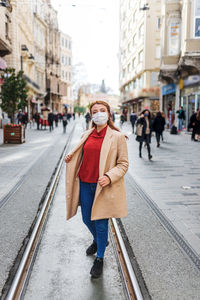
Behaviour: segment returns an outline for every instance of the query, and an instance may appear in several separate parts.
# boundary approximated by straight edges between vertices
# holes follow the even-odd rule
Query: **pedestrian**
[[[59,119],[58,113],[55,113],[54,115],[55,127],[58,127],[58,123]]]
[[[101,275],[103,268],[103,261],[105,249],[108,244],[108,219],[112,217],[119,218],[126,216],[127,212],[125,191],[124,176],[128,168],[128,154],[125,136],[114,125],[111,118],[110,107],[105,101],[95,101],[90,106],[90,112],[92,119],[92,128],[85,132],[80,142],[72,152],[66,156],[65,160],[67,164],[66,181],[67,217],[68,220],[76,214],[79,203],[79,196],[83,221],[93,236],[93,242],[86,251],[86,255],[92,255],[98,252],[90,273],[92,277],[97,278]]]
[[[75,120],[75,112],[73,112],[73,120]]]
[[[133,110],[130,116],[130,120],[132,127],[132,133],[134,133],[134,129],[136,120],[137,120],[137,116],[135,112]]]
[[[148,153],[148,157],[150,161],[152,158],[150,145],[151,141],[152,123],[150,111],[149,110],[145,110],[140,114],[140,118],[137,120],[136,129],[136,135],[137,135],[136,139],[139,143],[139,157],[142,158],[142,150],[143,142],[145,142],[147,147]]]
[[[155,131],[157,143],[157,147],[160,147],[160,139],[163,133],[165,125],[165,119],[162,115],[161,112],[158,112],[154,120],[152,125],[153,131]]]
[[[89,128],[89,124],[91,120],[91,117],[89,112],[87,112],[85,116],[86,124],[86,130],[90,129]]]
[[[22,122],[23,114],[21,109],[20,109],[18,114],[17,115],[18,124],[21,124]]]
[[[24,112],[22,116],[22,118],[21,122],[25,127],[26,128],[27,128],[28,120],[28,113],[26,112]]]
[[[180,106],[179,110],[176,112],[178,115],[178,130],[179,132],[182,131],[183,126],[183,122],[185,119],[185,113],[183,109],[183,106]]]
[[[50,111],[50,113],[48,115],[48,121],[50,133],[54,128],[53,125],[54,119],[54,115],[52,111]]]
[[[193,113],[190,118],[190,120],[188,126],[188,132],[191,127],[192,129],[192,131],[191,140],[195,140],[195,130],[194,126],[195,126],[196,115],[199,111],[199,110],[198,108],[196,112],[193,112]]]
[[[125,121],[125,115],[122,113],[120,116],[120,126],[121,128],[124,123]]]
[[[63,127],[63,133],[66,133],[67,121],[67,114],[64,113],[62,117]]]
[[[200,139],[200,112],[199,110],[196,114],[195,120],[194,123],[194,133],[195,131],[194,136],[194,141],[199,141]]]
[[[40,120],[40,115],[37,111],[34,115],[34,118],[37,125],[37,130],[39,130]]]

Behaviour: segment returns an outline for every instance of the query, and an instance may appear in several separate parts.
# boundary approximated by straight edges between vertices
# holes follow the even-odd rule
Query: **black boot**
[[[94,262],[93,267],[91,269],[90,273],[92,277],[93,278],[99,278],[102,273],[103,269],[103,258],[99,258],[97,257]]]
[[[142,154],[143,153],[139,152],[139,157],[142,158]]]
[[[93,241],[93,242],[88,248],[86,251],[86,255],[92,255],[96,253],[97,251],[97,245],[95,241]],[[109,241],[107,241],[106,248],[109,244]]]
[[[149,157],[149,161],[150,160],[152,159],[152,155],[150,153],[148,157]]]
[[[97,245],[95,241],[93,241],[93,242],[88,248],[86,251],[86,255],[92,255],[96,253],[97,251]]]

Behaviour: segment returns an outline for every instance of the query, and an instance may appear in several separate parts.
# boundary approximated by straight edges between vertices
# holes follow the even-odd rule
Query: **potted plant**
[[[23,125],[19,124],[20,125],[14,124],[14,119],[15,113],[17,113],[19,109],[24,109],[27,105],[27,91],[26,82],[23,76],[23,71],[15,72],[15,69],[5,69],[1,76],[3,83],[1,87],[1,91],[0,95],[1,103],[0,105],[3,111],[7,113],[11,118],[11,124],[4,125],[3,131],[4,135],[4,143],[15,143],[19,142],[20,143],[25,142],[25,129]]]
[[[21,143],[25,142],[25,126],[20,124],[6,124],[5,126],[4,124],[3,131],[4,143]]]

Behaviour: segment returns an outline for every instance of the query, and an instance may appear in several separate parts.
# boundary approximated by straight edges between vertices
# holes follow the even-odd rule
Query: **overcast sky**
[[[105,84],[113,89],[115,93],[118,93],[118,56],[119,22],[119,0],[51,0],[53,6],[58,12],[59,27],[63,32],[68,34],[72,37],[73,43],[73,64],[81,62],[85,65],[86,73],[85,83],[87,82],[100,84],[103,78],[105,80]]]

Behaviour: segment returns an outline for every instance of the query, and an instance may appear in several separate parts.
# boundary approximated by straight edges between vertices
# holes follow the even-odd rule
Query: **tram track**
[[[14,300],[23,299],[25,294],[26,289],[31,273],[43,234],[48,218],[49,213],[53,200],[59,181],[64,162],[64,158],[69,147],[73,134],[76,125],[75,124],[72,130],[69,135],[69,138],[60,158],[58,163],[51,178],[50,183],[47,187],[44,201],[43,201],[34,226],[25,250],[21,260],[6,296],[2,299],[10,300]],[[120,228],[119,220],[111,219],[109,229],[110,238],[113,246],[115,255],[117,260],[122,281],[124,288],[125,296],[127,300],[142,300],[144,299],[142,294],[134,271],[124,242],[123,237],[120,232]]]

